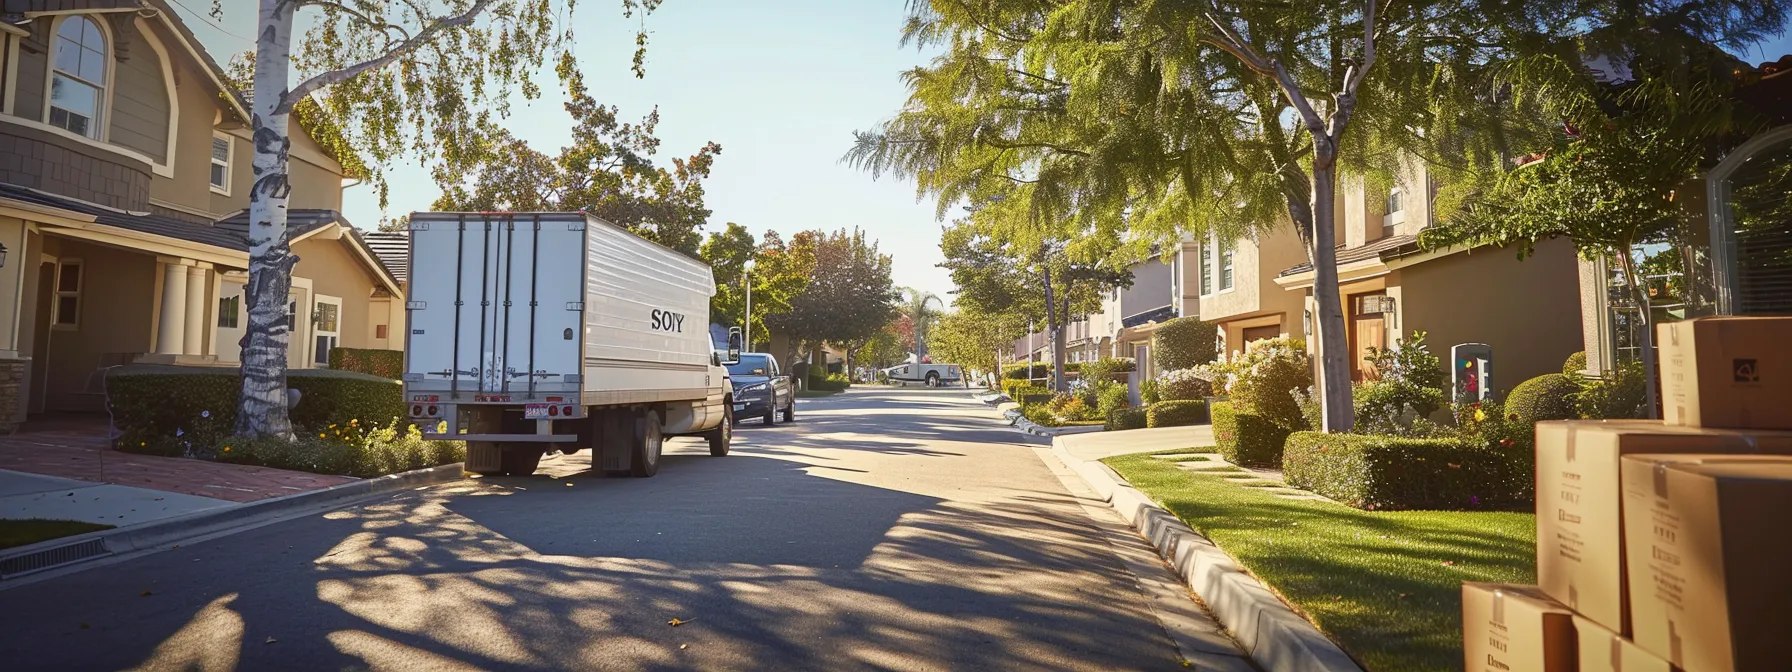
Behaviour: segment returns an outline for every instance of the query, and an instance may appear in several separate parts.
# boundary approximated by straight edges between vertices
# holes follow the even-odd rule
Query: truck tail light
[[[560,407],[550,405],[548,408],[549,416],[559,416]]]
[[[427,417],[435,417],[439,414],[439,410],[438,406],[434,405],[427,406]]]
[[[575,407],[569,405],[564,407],[563,415],[569,417],[573,417],[576,415],[575,411]]]
[[[424,411],[423,406],[419,405],[413,405],[411,412],[411,417],[424,417]]]

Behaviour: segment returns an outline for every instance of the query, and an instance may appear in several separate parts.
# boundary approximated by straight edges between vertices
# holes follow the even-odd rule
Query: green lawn
[[[0,548],[9,548],[27,545],[46,540],[89,532],[114,528],[110,525],[61,520],[26,519],[22,520],[0,520]]]
[[[1460,583],[1467,581],[1535,583],[1535,515],[1516,512],[1366,512],[1329,502],[1283,499],[1260,487],[1245,487],[1225,481],[1224,476],[1192,473],[1144,454],[1104,459],[1135,486],[1217,544],[1270,587],[1296,606],[1374,672],[1462,670]]]

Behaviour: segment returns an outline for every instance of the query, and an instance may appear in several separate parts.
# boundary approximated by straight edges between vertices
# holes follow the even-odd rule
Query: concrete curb
[[[1016,412],[1013,422],[1014,426],[1030,434],[1046,437],[1104,431],[1106,426],[1100,425],[1092,425],[1057,427],[1046,427],[1033,422]]]
[[[54,539],[0,552],[0,563],[16,558],[97,541],[103,542],[104,552],[6,576],[7,580],[46,570],[63,568],[81,562],[174,544],[184,540],[260,523],[307,509],[327,510],[360,499],[380,494],[458,480],[464,476],[464,463],[455,463],[340,484],[336,486],[248,503],[238,506],[218,508],[125,527]]]
[[[1332,641],[1249,574],[1221,549],[1151,500],[1102,463],[1076,458],[1054,439],[1051,451],[1068,467],[1080,476],[1148,541],[1207,605],[1219,622],[1230,631],[1254,662],[1265,672],[1298,671],[1361,672],[1362,668]]]

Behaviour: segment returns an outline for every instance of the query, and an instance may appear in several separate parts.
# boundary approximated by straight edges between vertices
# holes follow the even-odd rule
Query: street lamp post
[[[754,260],[750,259],[744,263],[743,279],[745,286],[745,317],[743,327],[743,341],[747,351],[752,351],[752,344],[750,336],[751,316],[751,282],[750,275],[755,266]]]

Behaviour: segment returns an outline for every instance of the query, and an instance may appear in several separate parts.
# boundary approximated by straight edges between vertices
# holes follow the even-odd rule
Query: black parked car
[[[795,397],[792,379],[787,375],[783,375],[774,357],[764,353],[741,353],[738,362],[727,366],[733,388],[734,414],[736,418],[760,416],[767,425],[775,423],[775,415],[781,412],[784,422],[793,422],[795,418],[794,411]]]

